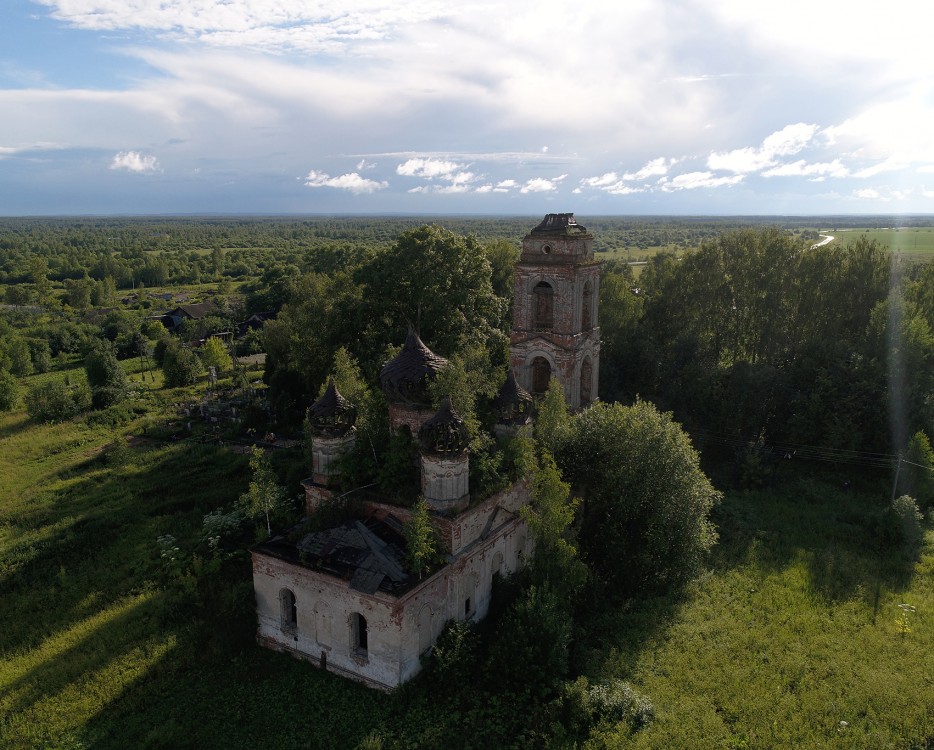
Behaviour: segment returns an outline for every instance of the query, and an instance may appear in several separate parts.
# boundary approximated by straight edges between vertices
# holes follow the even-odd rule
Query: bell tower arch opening
[[[550,364],[545,357],[539,356],[533,360],[531,365],[532,375],[531,379],[532,383],[531,392],[534,397],[541,397],[546,393],[552,376],[552,369]]]
[[[549,331],[554,327],[554,288],[546,281],[541,281],[533,288],[532,297],[532,303],[534,318],[534,330]]]

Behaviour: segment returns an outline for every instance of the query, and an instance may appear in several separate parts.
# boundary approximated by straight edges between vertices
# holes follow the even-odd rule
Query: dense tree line
[[[930,396],[934,382],[934,274],[930,265],[901,265],[886,248],[861,238],[851,245],[813,248],[778,228],[727,233],[680,259],[662,254],[649,264],[636,285],[626,274],[605,274],[600,308],[604,337],[601,387],[604,398],[630,401],[639,394],[670,410],[698,435],[720,439],[827,446],[843,449],[890,452],[903,449],[911,432],[934,429],[934,404]]]

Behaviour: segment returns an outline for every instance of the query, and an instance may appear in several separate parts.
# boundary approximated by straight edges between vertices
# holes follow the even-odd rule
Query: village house
[[[448,620],[480,620],[488,613],[494,577],[519,570],[530,550],[529,530],[519,511],[530,500],[528,484],[521,480],[489,498],[471,503],[466,428],[446,398],[438,409],[432,406],[428,385],[447,364],[411,331],[400,353],[383,367],[379,378],[389,405],[390,430],[409,434],[419,447],[421,485],[446,561],[423,578],[406,569],[403,529],[413,511],[375,498],[362,499],[360,517],[327,529],[305,533],[303,526],[275,535],[252,549],[259,644],[307,659],[324,668],[382,689],[391,689],[414,676]],[[597,310],[599,266],[593,255],[593,237],[568,214],[550,214],[525,237],[516,276],[510,371],[494,403],[498,434],[510,433],[532,421],[533,395],[543,394],[552,376],[562,385],[567,402],[576,411],[596,400],[599,353]],[[312,475],[304,482],[307,513],[335,499],[337,460],[356,440],[355,409],[331,384],[307,412],[312,434]]]

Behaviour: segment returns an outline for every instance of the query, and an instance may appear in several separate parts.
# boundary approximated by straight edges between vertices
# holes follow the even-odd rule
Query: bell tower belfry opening
[[[523,239],[521,256],[515,270],[514,317],[510,343],[511,365],[519,384],[535,396],[543,394],[551,377],[555,377],[563,387],[566,401],[571,411],[585,408],[597,398],[600,340],[598,309],[600,270],[593,251],[593,235],[576,222],[572,213],[549,214]]]

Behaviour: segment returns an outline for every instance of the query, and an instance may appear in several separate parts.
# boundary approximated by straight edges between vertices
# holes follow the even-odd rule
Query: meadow
[[[862,228],[824,229],[820,230],[822,234],[832,234],[835,238],[833,244],[848,244],[860,237],[876,241],[888,247],[895,253],[906,256],[911,259],[927,262],[934,258],[934,227],[893,227],[887,228]]]
[[[159,439],[174,403],[198,395],[193,391],[143,390],[136,403],[141,413],[125,424],[34,424],[21,411],[0,416],[0,602],[0,746],[12,748],[312,748],[481,746],[458,734],[459,720],[416,683],[391,695],[379,694],[253,644],[252,582],[246,552],[215,556],[201,538],[202,516],[218,507],[229,507],[249,481],[245,457],[220,445]],[[917,554],[883,553],[875,540],[875,520],[888,499],[888,476],[843,474],[803,464],[782,466],[767,489],[729,491],[715,514],[721,537],[708,572],[682,595],[629,602],[589,618],[572,650],[574,671],[593,681],[615,677],[627,680],[653,703],[655,718],[643,729],[603,725],[584,747],[651,748],[927,748],[934,739],[934,678],[930,658],[934,643],[934,533]],[[282,473],[296,477],[304,458],[297,452],[279,462]],[[135,436],[124,450],[113,447],[125,435]]]

